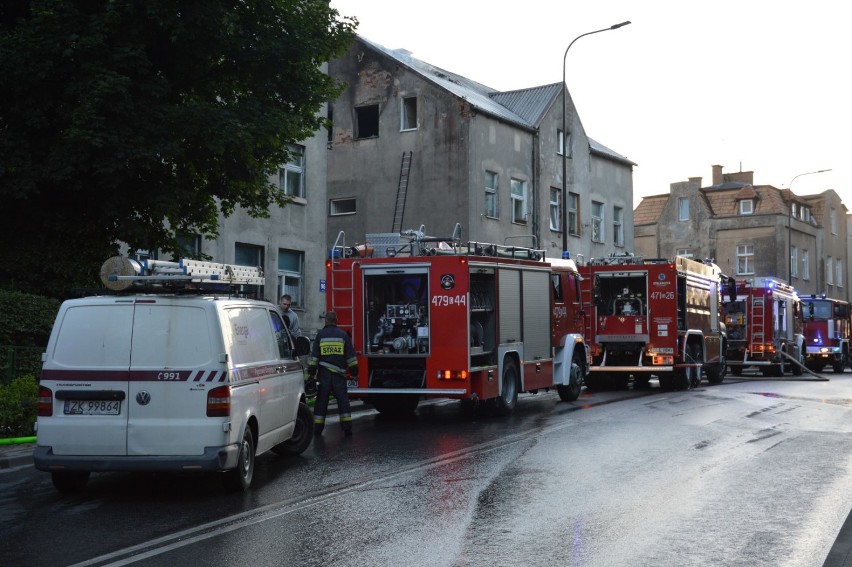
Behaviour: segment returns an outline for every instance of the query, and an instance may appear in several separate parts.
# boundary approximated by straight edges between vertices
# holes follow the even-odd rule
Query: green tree
[[[326,123],[316,112],[340,92],[338,83],[323,73],[320,65],[347,49],[358,25],[354,18],[343,18],[323,0],[3,0],[0,4],[0,200],[3,204],[5,245],[0,248],[0,285],[61,297],[72,287],[95,285],[100,265],[124,242],[134,248],[176,250],[176,234],[218,234],[218,211],[227,216],[239,206],[255,217],[267,216],[269,205],[287,203],[267,179],[286,158],[287,145],[309,138]]]

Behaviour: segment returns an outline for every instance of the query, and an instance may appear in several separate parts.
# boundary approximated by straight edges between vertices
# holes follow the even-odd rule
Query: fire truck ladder
[[[764,318],[765,314],[764,306],[765,302],[765,298],[755,298],[751,300],[751,314],[748,323],[750,330],[750,335],[746,350],[746,362],[748,357],[751,347],[755,343],[765,344]]]
[[[331,303],[331,309],[338,314],[338,326],[353,336],[354,330],[354,276],[353,272],[355,263],[351,263],[351,268],[341,269],[335,260],[346,256],[347,249],[345,241],[345,233],[341,230],[338,235],[333,246],[330,251],[330,258],[331,266],[329,287],[327,291],[330,295]],[[344,292],[341,296],[340,292]]]
[[[392,233],[399,233],[402,229],[402,225],[406,200],[409,179],[409,175],[413,152],[403,152],[402,156],[396,201],[393,219]]]

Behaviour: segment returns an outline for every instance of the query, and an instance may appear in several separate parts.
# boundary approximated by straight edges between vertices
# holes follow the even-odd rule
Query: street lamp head
[[[631,21],[625,21],[611,26],[610,29],[614,30],[623,27],[632,23]]]

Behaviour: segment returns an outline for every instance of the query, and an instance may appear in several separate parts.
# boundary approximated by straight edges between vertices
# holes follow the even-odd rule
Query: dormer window
[[[750,215],[754,214],[754,201],[751,199],[744,199],[739,201],[739,213],[742,215]]]

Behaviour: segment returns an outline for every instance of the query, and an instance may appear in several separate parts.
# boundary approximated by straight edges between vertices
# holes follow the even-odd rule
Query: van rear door
[[[126,422],[128,407],[128,388],[130,357],[131,325],[133,314],[132,300],[123,299],[89,300],[68,301],[61,310],[49,345],[40,383],[52,390],[54,401],[53,416],[40,419],[38,435],[40,445],[51,446],[55,455],[126,455]]]
[[[224,352],[220,333],[215,332],[215,310],[211,302],[201,299],[166,297],[136,298],[133,322],[127,429],[127,454],[131,456],[160,455],[201,455],[206,446],[224,445],[224,435],[221,421],[206,416],[207,391],[226,382],[225,364],[218,361],[218,354]]]

